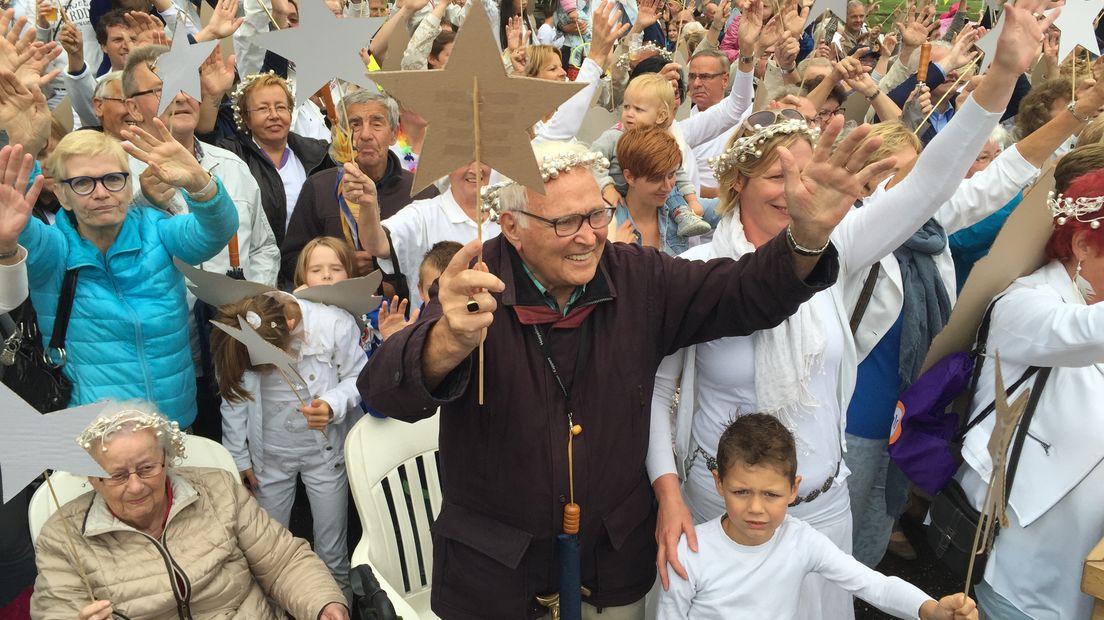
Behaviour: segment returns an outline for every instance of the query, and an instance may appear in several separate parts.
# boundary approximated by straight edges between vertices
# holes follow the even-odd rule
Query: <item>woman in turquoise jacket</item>
[[[48,351],[55,361],[64,360],[63,373],[74,383],[70,407],[107,398],[119,399],[138,398],[151,401],[182,428],[190,427],[196,415],[195,378],[190,348],[184,278],[173,264],[173,256],[193,265],[209,259],[225,247],[239,225],[235,206],[220,181],[201,167],[194,156],[174,140],[164,125],[157,121],[158,136],[136,127],[122,133],[129,143],[122,145],[110,137],[91,131],[72,132],[60,141],[47,162],[47,175],[53,179],[64,212],[52,227],[32,218],[18,239],[27,250],[27,268],[31,295],[44,345],[48,346],[54,326],[62,283],[67,270],[77,272],[74,300],[63,352]],[[133,205],[127,153],[149,164],[149,179],[143,179],[143,188],[183,188],[190,213],[174,216],[149,207]]]

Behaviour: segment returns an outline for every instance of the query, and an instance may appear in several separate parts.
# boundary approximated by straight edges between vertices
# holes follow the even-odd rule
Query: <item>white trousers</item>
[[[254,470],[259,484],[255,498],[273,519],[288,528],[296,487],[296,475],[301,476],[309,499],[313,522],[314,550],[331,571],[339,586],[348,594],[350,563],[347,544],[348,481],[343,463],[336,466],[328,464],[321,452],[287,454],[266,447],[262,471]]]

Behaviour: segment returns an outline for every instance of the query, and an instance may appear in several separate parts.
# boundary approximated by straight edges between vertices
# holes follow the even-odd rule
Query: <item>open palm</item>
[[[17,244],[19,236],[28,223],[33,207],[41,190],[44,179],[40,174],[28,188],[28,180],[34,165],[34,159],[28,154],[24,154],[22,146],[18,145],[12,146],[8,145],[0,149],[0,250],[7,252]]]

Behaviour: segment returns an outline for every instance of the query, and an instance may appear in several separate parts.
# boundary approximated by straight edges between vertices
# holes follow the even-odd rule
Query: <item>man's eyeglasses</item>
[[[830,120],[835,116],[843,113],[842,108],[838,108],[834,110],[820,110],[817,114],[815,118],[818,122],[826,122]]]
[[[278,116],[285,116],[290,115],[290,109],[287,105],[279,104],[273,107],[269,106],[263,106],[254,108],[247,110],[251,114],[258,114],[266,117],[274,114]]]
[[[79,196],[84,196],[92,194],[95,190],[97,183],[102,184],[105,189],[111,192],[117,192],[126,187],[129,176],[129,172],[112,172],[98,177],[84,176],[71,177],[59,180],[69,186],[72,191]]]
[[[687,74],[687,80],[689,84],[697,80],[706,81],[718,78],[724,75],[724,72],[708,73],[694,73],[692,72]]]
[[[600,229],[609,225],[616,207],[604,207],[585,214],[574,214],[552,219],[545,218],[523,210],[514,211],[523,214],[553,227],[557,237],[569,237],[577,233],[581,228],[585,219],[593,229]]]
[[[158,85],[158,87],[151,89],[135,92],[128,97],[132,99],[151,94],[156,94],[159,99],[162,93],[162,87]]]
[[[127,483],[132,475],[136,475],[141,479],[147,479],[152,478],[158,475],[164,467],[165,463],[159,463],[142,465],[133,470],[123,471],[116,472],[109,477],[100,477],[99,480],[103,483],[110,486],[118,486]]]

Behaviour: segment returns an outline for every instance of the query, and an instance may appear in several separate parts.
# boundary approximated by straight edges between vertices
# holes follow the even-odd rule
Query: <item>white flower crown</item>
[[[608,159],[599,152],[586,152],[558,155],[552,155],[545,158],[540,166],[541,177],[544,182],[557,178],[560,174],[577,167],[582,167],[601,172],[608,170],[610,164]],[[489,220],[497,222],[501,210],[500,193],[503,188],[517,184],[511,180],[507,180],[486,186],[481,188],[481,208],[488,213]]]
[[[1104,216],[1100,211],[1104,205],[1104,196],[1071,198],[1055,193],[1051,191],[1048,196],[1048,206],[1057,225],[1064,225],[1071,218],[1083,223],[1088,223],[1093,230],[1099,229],[1101,225],[1100,221]],[[1093,217],[1085,217],[1091,214],[1098,214]]]
[[[169,438],[168,456],[170,460],[183,458],[185,449],[185,433],[181,431],[177,422],[170,421],[160,414],[133,409],[126,409],[104,417],[98,418],[80,434],[76,441],[84,450],[90,450],[94,441],[98,440],[103,452],[107,452],[107,441],[116,433],[125,429],[135,432],[145,429],[152,429],[157,438],[167,434]]]
[[[807,136],[811,142],[815,143],[820,135],[820,129],[810,128],[805,121],[793,119],[786,119],[764,127],[758,127],[754,133],[737,139],[730,148],[720,155],[709,159],[709,165],[717,179],[738,164],[757,159],[762,156],[761,146],[765,142],[779,135],[785,135],[801,133]]]

